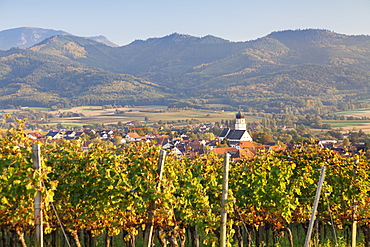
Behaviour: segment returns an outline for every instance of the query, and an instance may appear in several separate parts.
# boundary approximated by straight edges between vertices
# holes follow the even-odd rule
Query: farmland
[[[111,124],[124,123],[134,121],[144,122],[145,118],[147,120],[144,124],[152,124],[157,123],[160,121],[166,122],[186,120],[197,120],[201,123],[221,122],[221,120],[234,119],[236,111],[227,111],[220,109],[213,110],[197,109],[173,109],[160,105],[156,105],[152,106],[139,106],[131,107],[109,108],[104,108],[100,106],[88,106],[76,107],[65,109],[61,109],[52,111],[48,108],[31,108],[25,107],[21,109],[14,109],[0,110],[0,112],[7,113],[29,111],[45,112],[54,116],[54,118],[49,118],[48,121],[42,124],[55,125],[61,123],[65,126],[76,127],[88,124],[103,124],[107,125]],[[59,116],[64,113],[71,113],[80,114],[84,116],[59,118]],[[260,117],[247,117],[247,122],[260,121]]]
[[[345,119],[341,120],[330,120],[324,121],[322,122],[330,124],[333,128],[339,128],[346,131],[355,129],[359,130],[360,129],[364,131],[365,132],[370,132],[370,120],[361,120],[361,118],[369,118],[370,116],[370,109],[366,108],[367,109],[360,109],[352,110],[337,112],[333,113],[336,115],[345,117]]]
[[[337,112],[334,114],[341,116],[345,116],[362,117],[370,117],[370,109],[366,108],[367,109],[362,109],[352,110]]]

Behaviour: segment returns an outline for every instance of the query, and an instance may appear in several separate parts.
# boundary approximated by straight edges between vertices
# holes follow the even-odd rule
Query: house
[[[201,132],[205,132],[209,130],[210,128],[210,127],[206,125],[202,125],[198,127],[199,131]]]
[[[175,148],[171,149],[170,153],[177,156],[182,156],[183,154],[177,147],[173,147]]]
[[[28,134],[28,138],[32,139],[36,140],[34,139],[39,139],[43,137],[43,135],[39,133],[33,132],[32,132]]]
[[[134,125],[136,121],[131,121],[129,122],[128,122],[124,125],[129,126],[133,126]]]
[[[180,137],[182,140],[189,140],[189,136],[188,136],[185,134],[181,134]]]
[[[63,134],[61,132],[57,131],[52,131],[48,132],[45,136],[45,138],[54,139],[59,139],[63,138]]]
[[[170,149],[174,148],[174,144],[172,142],[168,142],[164,144],[163,143],[162,147],[164,150],[169,149]]]
[[[237,143],[236,142],[235,147],[238,149],[243,149],[247,148],[254,149],[255,146],[253,142],[247,141],[241,141]]]
[[[85,132],[81,131],[78,131],[77,133],[76,131],[74,137],[76,138],[80,138],[85,135]]]
[[[239,158],[253,158],[255,154],[254,148],[253,147],[253,152],[251,148],[245,148],[243,149],[238,149],[239,154]]]
[[[336,140],[321,140],[317,143],[320,145],[325,146],[330,146],[332,147],[338,143],[338,141]]]
[[[224,129],[219,137],[222,142],[225,138],[229,141],[230,146],[235,147],[238,143],[243,142],[253,142],[252,138],[249,134],[246,128],[245,116],[240,111],[236,114],[236,118],[235,129],[233,130],[229,128]]]
[[[99,138],[102,139],[107,139],[112,138],[113,131],[107,130],[98,130],[100,131],[96,131],[96,136],[97,134]]]
[[[153,140],[153,143],[157,144],[155,145],[163,146],[165,144],[170,142],[168,135],[160,135],[162,136],[157,136],[151,140]]]
[[[222,155],[226,153],[228,153],[232,155],[234,154],[235,155],[238,151],[238,149],[234,147],[222,147],[218,148],[215,148],[211,150],[211,152],[217,155]]]
[[[181,156],[184,154],[172,143],[167,143],[161,147],[169,153],[173,154],[177,156]]]
[[[203,155],[205,152],[206,147],[204,146],[206,146],[206,142],[203,141],[205,140],[191,140],[189,143],[190,150],[198,155]]]
[[[135,132],[130,132],[132,133],[128,133],[123,137],[126,138],[130,141],[140,141],[142,139],[139,134],[138,134]]]
[[[67,138],[74,138],[76,134],[76,132],[71,130],[68,130],[70,131],[67,131],[64,133],[64,137]]]

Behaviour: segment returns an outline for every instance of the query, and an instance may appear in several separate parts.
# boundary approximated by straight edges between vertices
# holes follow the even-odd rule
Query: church
[[[219,138],[222,142],[225,139],[229,140],[229,143],[231,147],[237,147],[241,146],[241,144],[251,143],[254,141],[253,140],[249,133],[248,134],[244,113],[243,115],[240,111],[236,114],[236,118],[235,129],[233,130],[229,128],[225,128],[222,132]]]

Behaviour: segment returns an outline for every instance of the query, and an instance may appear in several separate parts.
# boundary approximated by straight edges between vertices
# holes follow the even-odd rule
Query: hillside
[[[47,39],[26,50],[12,50],[8,52],[0,52],[0,73],[3,85],[9,85],[17,81],[31,86],[34,76],[23,77],[20,71],[29,70],[34,65],[38,76],[35,86],[43,88],[45,93],[54,93],[51,89],[40,85],[44,81],[56,81],[60,84],[78,87],[80,79],[85,82],[84,86],[97,86],[97,82],[92,78],[85,76],[89,69],[94,76],[102,75],[99,89],[91,90],[90,96],[99,94],[99,90],[114,92],[118,88],[109,82],[108,78],[130,74],[137,78],[141,82],[153,82],[148,87],[148,94],[153,93],[155,100],[163,97],[174,106],[181,106],[208,103],[226,103],[238,107],[263,109],[267,111],[280,111],[288,107],[293,107],[300,111],[309,111],[327,106],[339,108],[344,103],[368,100],[368,92],[370,81],[370,36],[350,36],[325,30],[308,29],[310,30],[291,30],[275,32],[256,40],[245,42],[233,42],[213,36],[197,37],[176,33],[163,37],[144,40],[137,40],[128,45],[120,47],[110,47],[90,39],[67,35],[58,35]],[[76,73],[72,77],[69,71],[61,70],[54,79],[54,68],[64,67],[69,63],[74,65],[82,74]],[[76,96],[70,92],[71,96],[60,94],[54,97],[61,97],[72,104],[76,104],[80,101],[73,100]],[[135,98],[136,87],[130,91],[120,92],[128,99]],[[36,62],[26,62],[31,58],[38,62],[48,58],[48,66],[38,66]],[[1,95],[8,95],[9,89],[3,88]],[[0,99],[1,104],[6,104]]]
[[[41,42],[46,39],[58,35],[71,35],[70,33],[63,31],[59,30],[47,29],[31,27],[22,27],[0,31],[0,50],[7,50],[14,47],[17,48],[28,48],[36,44]],[[104,44],[113,47],[117,47],[117,45],[112,42],[105,37],[101,35],[100,36],[86,37],[87,38]]]
[[[96,68],[89,68],[61,56],[41,54],[31,50],[11,49],[0,57],[0,102],[3,107],[8,105],[39,106],[51,106],[66,107],[72,105],[89,105],[122,104],[162,103],[164,95],[164,89],[156,84],[128,75],[114,73]]]

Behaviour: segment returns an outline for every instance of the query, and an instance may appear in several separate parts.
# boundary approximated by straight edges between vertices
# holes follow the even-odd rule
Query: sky
[[[88,37],[92,36],[103,35],[118,45],[126,45],[137,39],[145,40],[149,38],[166,36],[175,32],[200,37],[212,35],[232,41],[249,41],[265,36],[274,31],[314,28],[325,29],[339,33],[351,35],[357,35],[361,34],[370,35],[370,0],[59,0],[0,0],[0,31],[20,27],[35,27],[67,31],[74,35]]]

